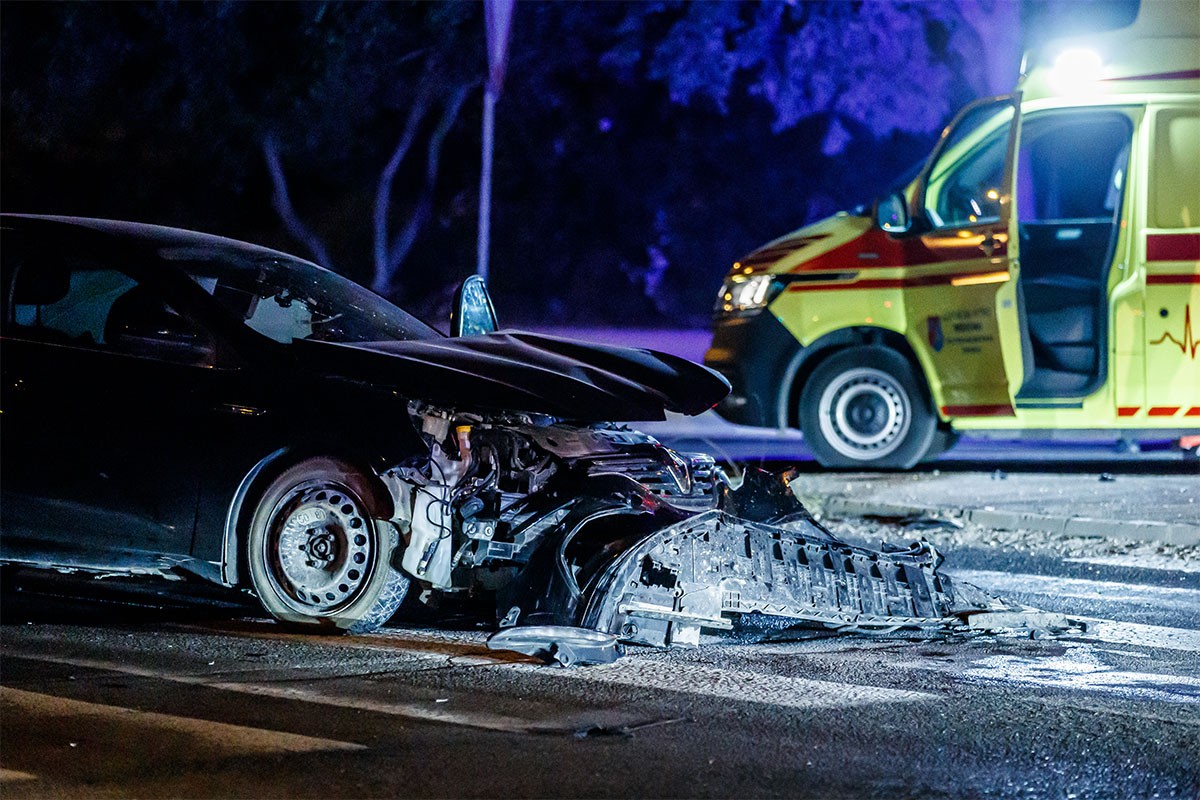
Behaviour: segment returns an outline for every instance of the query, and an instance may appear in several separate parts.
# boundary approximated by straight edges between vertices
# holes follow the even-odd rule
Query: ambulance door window
[[[999,107],[993,104],[980,107],[956,123],[928,175],[924,204],[927,217],[933,228],[969,227],[994,223],[1000,220],[1008,141],[1013,113],[1011,105],[1005,104]]]

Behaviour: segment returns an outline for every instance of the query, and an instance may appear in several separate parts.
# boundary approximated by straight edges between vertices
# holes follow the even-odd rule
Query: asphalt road
[[[394,627],[369,636],[317,637],[287,633],[235,598],[183,588],[7,574],[4,580],[0,706],[0,792],[5,797],[545,797],[637,797],[1136,798],[1200,796],[1200,568],[1193,559],[1152,552],[1137,561],[1074,558],[1048,537],[996,542],[983,530],[921,530],[948,540],[946,571],[1010,599],[1091,619],[1087,632],[1059,637],[995,636],[927,640],[834,635],[784,642],[714,641],[692,649],[632,651],[612,665],[566,669],[484,648],[485,630],[462,620],[443,620],[439,627]],[[896,522],[841,520],[834,526],[847,538],[903,540],[916,532]]]

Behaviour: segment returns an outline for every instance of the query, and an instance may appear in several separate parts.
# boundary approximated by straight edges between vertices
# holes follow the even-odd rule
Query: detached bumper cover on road
[[[771,490],[772,476],[749,474],[751,497],[731,493],[725,506],[678,522],[649,536],[616,558],[599,578],[582,618],[583,626],[616,635],[624,642],[649,645],[697,644],[702,630],[719,633],[759,622],[850,631],[883,632],[899,629],[1069,627],[1067,619],[1056,616],[1021,617],[1025,610],[1005,604],[968,585],[959,587],[938,571],[942,558],[928,541],[915,542],[907,549],[877,551],[844,543],[820,526],[787,490]],[[991,619],[995,624],[971,626],[966,620],[975,613]],[[738,514],[766,519],[756,522]]]
[[[987,606],[961,604],[949,579],[935,572],[940,556],[924,541],[903,552],[883,553],[840,543],[809,523],[799,521],[780,526],[754,523],[714,510],[684,521],[651,536],[621,556],[603,576],[583,622],[586,626],[619,635],[623,641],[657,646],[698,643],[701,629],[731,631],[738,616],[758,614],[836,629],[880,630],[937,627],[947,623],[955,612],[985,610]]]

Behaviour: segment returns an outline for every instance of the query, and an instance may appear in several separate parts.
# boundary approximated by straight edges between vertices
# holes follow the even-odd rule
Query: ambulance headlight
[[[774,297],[777,292],[777,287],[773,286],[773,279],[771,275],[735,275],[726,280],[722,286],[714,310],[715,314],[748,314],[760,312]]]

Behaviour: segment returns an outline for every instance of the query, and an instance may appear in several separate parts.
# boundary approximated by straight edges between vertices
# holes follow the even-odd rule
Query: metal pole
[[[488,86],[483,93],[482,154],[479,211],[477,265],[477,273],[486,281],[488,277],[489,256],[491,189],[494,134],[494,116],[497,97]]]

